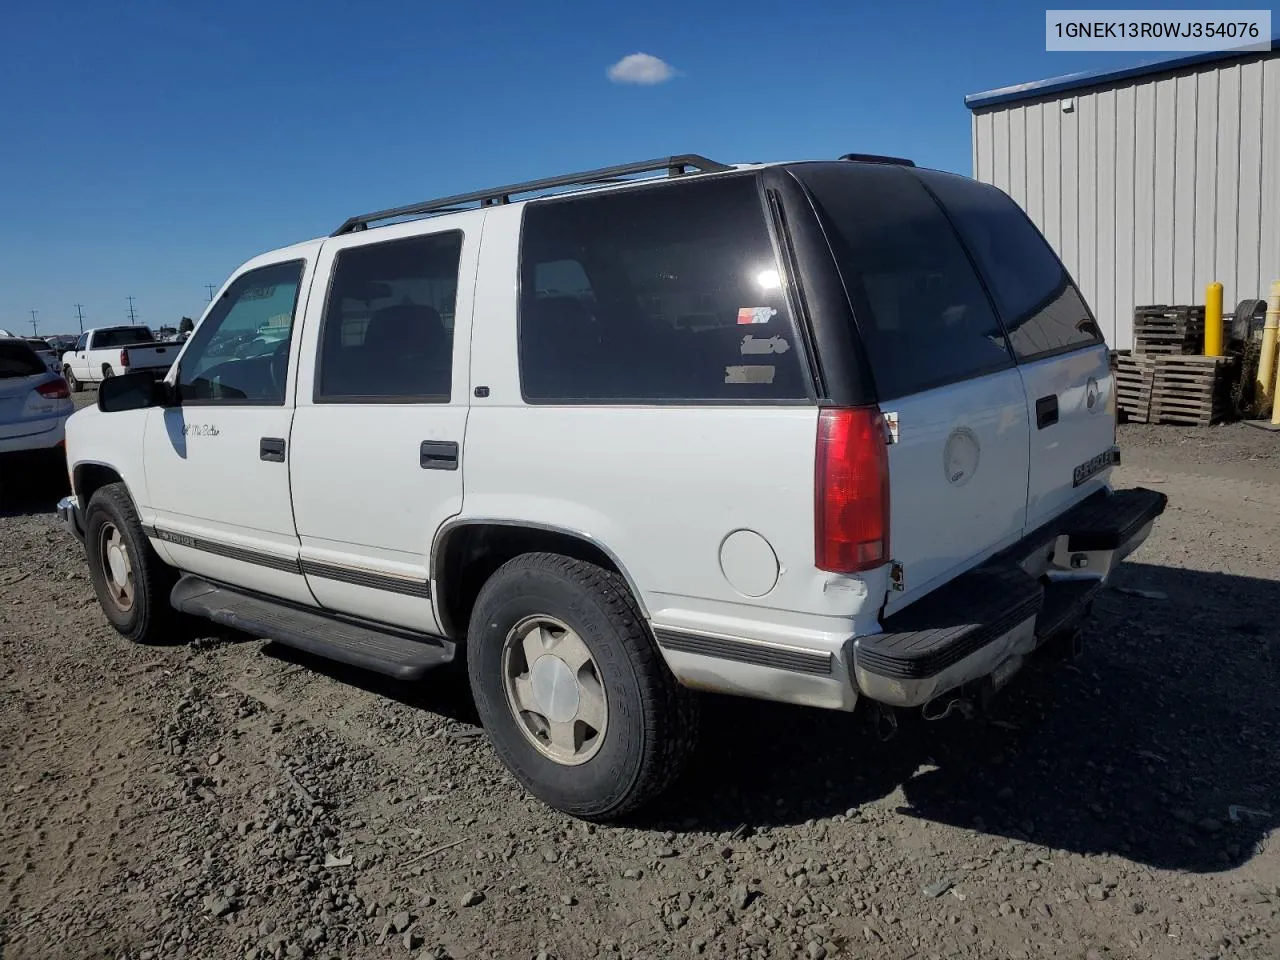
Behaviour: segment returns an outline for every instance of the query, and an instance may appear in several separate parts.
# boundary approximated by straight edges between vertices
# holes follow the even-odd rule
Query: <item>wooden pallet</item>
[[[1134,324],[1135,353],[1166,355],[1194,355],[1202,352],[1204,341],[1204,308],[1200,306],[1149,305],[1134,307]]]
[[[1114,356],[1117,408],[1129,421],[1144,423],[1149,422],[1151,395],[1155,362],[1155,357],[1117,352]]]
[[[1198,426],[1208,426],[1228,418],[1232,411],[1231,391],[1237,366],[1236,358],[1228,357],[1178,356],[1154,356],[1153,378],[1149,401],[1149,422]]]

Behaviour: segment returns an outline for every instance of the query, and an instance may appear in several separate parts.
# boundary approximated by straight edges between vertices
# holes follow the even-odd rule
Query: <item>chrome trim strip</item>
[[[834,657],[829,653],[820,653],[768,642],[691,632],[672,628],[658,627],[653,630],[659,646],[670,650],[745,663],[765,667],[818,676],[828,676],[833,673]]]
[[[143,531],[149,537],[168,543],[259,566],[299,575],[302,573],[297,559],[266,554],[240,547],[162,529],[143,524]]]
[[[322,562],[304,558],[301,562],[301,571],[306,575],[377,590],[426,599],[431,597],[430,583],[422,581]]]

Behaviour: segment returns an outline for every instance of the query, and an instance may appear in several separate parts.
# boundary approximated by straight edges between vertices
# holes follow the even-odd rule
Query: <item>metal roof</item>
[[[1003,87],[966,96],[964,102],[970,110],[1023,100],[1155,74],[1169,72],[1187,67],[1250,56],[1266,51],[1248,50],[1223,50],[1198,52],[1164,60],[1144,63],[1124,68],[1083,72]],[[1272,54],[1280,48],[1280,34],[1272,38]]]

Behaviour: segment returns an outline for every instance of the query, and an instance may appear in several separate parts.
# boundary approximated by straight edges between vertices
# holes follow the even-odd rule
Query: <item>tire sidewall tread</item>
[[[102,487],[93,494],[85,511],[85,549],[92,583],[105,616],[120,635],[136,643],[149,644],[159,642],[170,625],[169,591],[176,580],[176,572],[161,561],[144,534],[132,500],[123,483],[112,483]],[[133,607],[128,613],[121,612],[108,597],[105,572],[100,566],[98,540],[102,526],[108,520],[115,525],[125,540],[133,570],[135,595]]]

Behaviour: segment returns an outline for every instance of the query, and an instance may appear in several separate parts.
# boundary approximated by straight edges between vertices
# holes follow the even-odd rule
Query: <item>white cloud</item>
[[[647,85],[653,85],[665,82],[675,76],[677,72],[672,66],[656,56],[638,52],[626,56],[610,67],[607,72],[609,79],[616,83]]]

